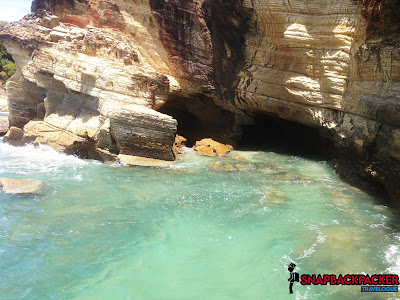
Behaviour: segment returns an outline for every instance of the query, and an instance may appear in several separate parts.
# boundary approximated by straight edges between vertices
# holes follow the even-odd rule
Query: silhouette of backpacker
[[[292,294],[293,294],[293,289],[292,291],[293,283],[295,282],[299,282],[299,274],[297,272],[293,272],[296,266],[296,264],[292,263],[288,265],[288,270],[290,273],[290,278],[287,280],[290,282],[289,287],[289,293]]]

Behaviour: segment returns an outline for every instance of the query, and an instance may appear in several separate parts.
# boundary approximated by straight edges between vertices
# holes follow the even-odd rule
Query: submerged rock
[[[261,192],[266,196],[261,200],[262,204],[269,203],[278,204],[283,203],[286,199],[286,193],[280,189],[276,188],[269,188]]]
[[[237,156],[233,156],[232,159],[240,161],[246,161],[246,158],[242,156],[236,155]]]
[[[246,172],[255,170],[256,168],[256,166],[251,164],[241,163],[243,164],[235,164],[234,166],[240,171]]]
[[[41,192],[42,190],[43,185],[42,181],[36,180],[26,180],[18,179],[4,178],[0,178],[0,189],[4,192],[8,194],[37,194]]]
[[[291,172],[282,172],[268,178],[268,181],[274,184],[294,183],[300,183],[298,182],[304,183],[308,183],[316,181],[312,178],[304,176]]]
[[[259,170],[258,171],[263,174],[268,175],[272,175],[277,173],[278,171],[268,167],[261,167],[257,169]]]
[[[200,173],[200,171],[191,169],[181,168],[165,168],[164,171],[173,174],[196,174]]]
[[[233,147],[230,145],[223,144],[215,141],[209,138],[207,138],[196,142],[195,146],[193,148],[196,152],[198,155],[211,156],[224,156],[233,150]]]
[[[214,162],[210,162],[209,164],[208,162],[208,167],[219,170],[224,171],[230,172],[239,170],[234,166],[234,165],[230,163]]]

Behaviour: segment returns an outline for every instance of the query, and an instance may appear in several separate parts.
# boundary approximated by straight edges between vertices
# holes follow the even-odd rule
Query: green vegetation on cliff
[[[3,84],[4,83],[16,72],[16,66],[11,56],[6,50],[3,44],[0,41],[0,80]]]
[[[0,41],[0,83],[5,83],[16,71],[16,66],[11,56],[6,50],[6,49],[2,43]],[[7,24],[7,22],[1,21],[0,22],[0,28],[5,25]]]

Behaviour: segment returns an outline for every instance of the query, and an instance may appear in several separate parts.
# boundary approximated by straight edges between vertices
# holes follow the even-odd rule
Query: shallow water
[[[330,163],[268,152],[234,152],[227,158],[219,159],[200,157],[188,149],[183,160],[166,168],[127,167],[120,165],[106,165],[59,154],[45,147],[36,149],[31,146],[15,148],[0,142],[0,177],[43,180],[45,185],[42,195],[13,196],[0,193],[0,299],[280,299],[394,299],[396,294],[360,294],[360,287],[294,286],[295,295],[288,296],[288,277],[287,264],[294,261],[300,274],[391,273],[399,274],[400,266],[398,218],[392,210],[361,191],[342,182],[334,173]]]

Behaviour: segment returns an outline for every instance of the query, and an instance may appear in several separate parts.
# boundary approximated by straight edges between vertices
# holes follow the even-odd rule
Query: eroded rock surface
[[[240,137],[240,126],[249,122],[254,115],[267,114],[320,129],[321,135],[334,141],[339,173],[350,178],[358,177],[381,183],[396,202],[400,199],[400,157],[400,98],[399,5],[397,1],[337,0],[330,1],[234,0],[148,0],[132,2],[123,0],[110,1],[57,1],[35,0],[33,4],[34,13],[2,29],[0,36],[16,62],[19,70],[7,85],[10,111],[10,125],[24,130],[23,140],[46,143],[59,150],[112,161],[119,154],[134,155],[166,160],[174,159],[172,148],[175,138],[177,122],[166,114],[156,113],[154,109],[177,115],[188,126],[198,124],[214,136],[234,140]],[[217,104],[221,110],[202,111],[207,101]],[[184,118],[186,112],[190,113],[190,118]]]

